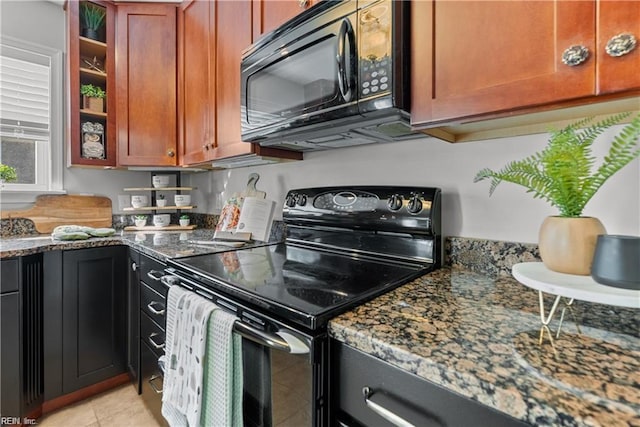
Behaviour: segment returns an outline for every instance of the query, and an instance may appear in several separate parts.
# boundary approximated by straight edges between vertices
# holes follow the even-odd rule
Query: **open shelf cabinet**
[[[68,164],[74,166],[116,167],[115,90],[115,29],[116,7],[112,2],[99,0],[66,1],[68,41],[68,119],[67,130],[68,152]],[[90,38],[85,33],[83,11],[84,6],[96,7],[105,12],[105,17],[98,32]],[[96,86],[106,92],[102,107],[94,105],[90,107],[81,94],[81,87],[88,84]]]

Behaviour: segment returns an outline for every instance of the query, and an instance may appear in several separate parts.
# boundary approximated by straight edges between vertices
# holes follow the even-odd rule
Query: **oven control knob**
[[[401,208],[403,203],[403,199],[401,195],[395,194],[389,198],[388,202],[388,206],[391,211],[397,211]]]
[[[407,209],[409,213],[413,214],[417,214],[418,213],[422,210],[423,206],[421,199],[417,195],[413,195],[410,199],[408,203]]]
[[[298,198],[297,202],[299,206],[305,206],[307,202],[307,197],[306,195],[302,195]]]
[[[295,194],[291,194],[286,197],[285,204],[289,207],[294,207],[296,203],[297,197],[297,195]]]

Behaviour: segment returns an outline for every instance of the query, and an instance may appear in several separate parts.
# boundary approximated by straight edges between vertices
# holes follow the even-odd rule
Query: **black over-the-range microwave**
[[[389,0],[347,0],[339,1],[323,0],[262,38],[243,52],[241,67],[241,119],[243,140],[264,145],[303,151],[396,140],[414,137],[409,126],[410,92],[409,47],[410,2]]]

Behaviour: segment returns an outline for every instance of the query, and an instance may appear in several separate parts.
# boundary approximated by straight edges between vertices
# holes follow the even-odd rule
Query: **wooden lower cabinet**
[[[396,426],[366,404],[363,392],[366,388],[368,392],[368,399],[382,408],[415,426],[430,427],[496,427],[524,427],[528,425],[500,412],[452,392],[426,380],[404,371],[383,361],[332,339],[330,343],[331,353],[330,359],[331,417],[330,425],[355,427],[362,426]]]

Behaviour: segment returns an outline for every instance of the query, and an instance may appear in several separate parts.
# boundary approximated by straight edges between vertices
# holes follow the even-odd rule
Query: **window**
[[[0,162],[15,167],[19,181],[12,183],[5,183],[2,189],[4,200],[9,192],[37,192],[62,191],[62,53],[57,50],[16,40],[3,36],[0,46]]]

